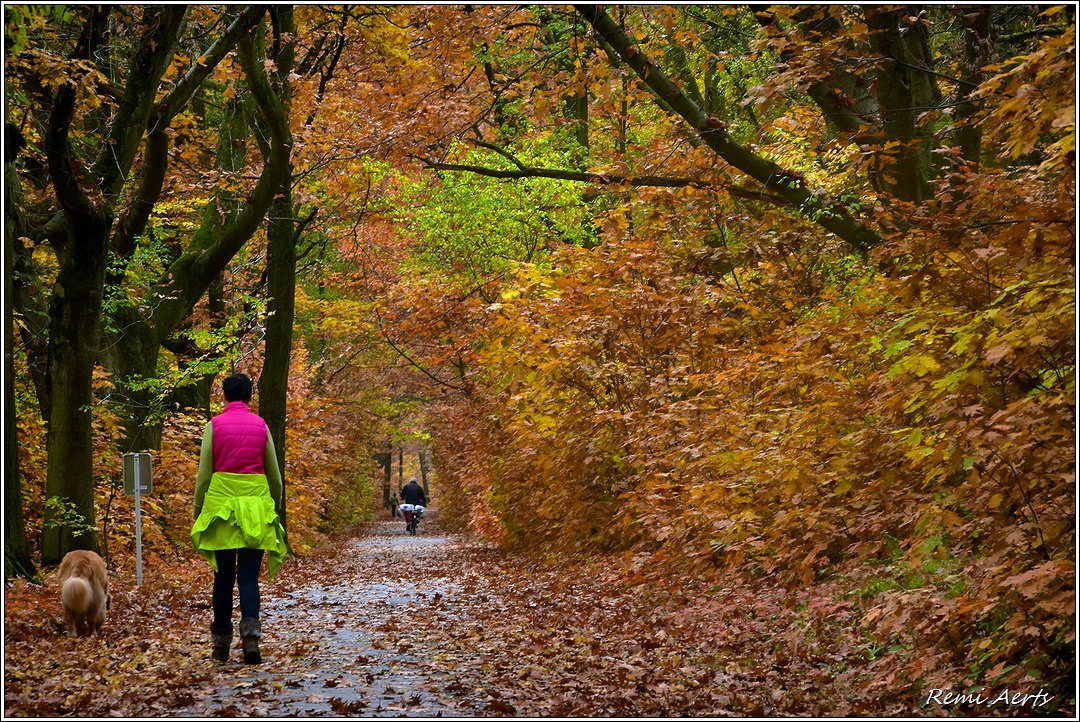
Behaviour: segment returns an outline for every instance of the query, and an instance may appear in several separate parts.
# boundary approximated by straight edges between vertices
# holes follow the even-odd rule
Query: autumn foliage
[[[751,605],[747,619],[782,618],[758,642],[791,662],[834,645],[831,671],[856,686],[857,712],[880,711],[887,695],[905,694],[910,705],[925,689],[1048,689],[1074,705],[1075,643],[1075,24],[1063,8],[1002,11],[1015,36],[979,36],[986,9],[829,6],[594,8],[301,6],[290,119],[297,285],[287,400],[286,501],[290,545],[301,557],[380,506],[378,454],[406,441],[429,445],[435,462],[433,493],[443,523],[526,555],[590,565],[611,584],[693,589],[678,601],[707,645],[738,646],[724,606]],[[197,303],[158,355],[151,393],[162,428],[152,495],[143,499],[143,544],[150,566],[194,559],[187,539],[200,431],[214,405],[194,404],[184,393],[231,368],[258,376],[264,365],[269,241],[260,228],[231,259],[221,278],[222,298]],[[224,169],[227,122],[205,108],[239,102],[240,67],[230,55],[199,108],[175,118],[171,197],[160,203],[113,300],[146,303],[158,274],[195,236],[197,216],[229,202],[236,176],[258,176],[255,153]],[[121,492],[117,444],[136,414],[117,375],[99,365],[94,374],[94,499],[103,549],[126,575],[134,565],[133,501]],[[28,539],[38,539],[45,524],[46,429],[34,396],[35,348],[27,341],[15,353],[18,447]],[[56,276],[55,256],[27,247],[41,277]],[[125,342],[114,317],[109,338]]]
[[[892,651],[879,663],[886,688],[1028,685],[1068,679],[1074,670],[1075,418],[1073,107],[1069,99],[1072,37],[1068,34],[1005,66],[978,91],[990,100],[983,122],[1001,165],[976,173],[960,164],[937,183],[935,199],[922,207],[900,204],[880,209],[897,229],[866,259],[853,258],[804,225],[771,216],[730,216],[731,243],[694,244],[683,234],[707,199],[685,194],[640,192],[637,206],[601,219],[605,241],[598,249],[560,248],[543,267],[528,262],[471,297],[417,281],[406,304],[415,311],[407,332],[431,339],[426,358],[435,367],[452,357],[465,368],[463,397],[429,415],[441,469],[442,507],[478,533],[553,556],[621,550],[654,574],[675,574],[793,587],[848,578],[847,603],[856,603],[870,656]],[[1042,160],[1017,171],[1008,162],[1037,149]],[[812,133],[795,115],[779,125]],[[682,228],[657,208],[684,215]]]

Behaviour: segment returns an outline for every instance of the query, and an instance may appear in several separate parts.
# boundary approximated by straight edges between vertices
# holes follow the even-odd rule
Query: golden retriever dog
[[[107,589],[107,576],[105,561],[94,551],[76,550],[66,554],[60,566],[57,579],[59,585],[65,624],[72,635],[98,634],[106,619],[106,615],[111,599]]]

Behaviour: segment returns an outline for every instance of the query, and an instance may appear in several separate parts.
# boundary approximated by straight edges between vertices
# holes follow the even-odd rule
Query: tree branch
[[[265,13],[265,6],[249,6],[239,15],[205,53],[195,59],[183,77],[156,106],[147,123],[147,142],[144,156],[142,180],[137,192],[118,223],[112,246],[120,257],[126,257],[134,248],[135,239],[143,232],[163,186],[168,164],[169,141],[166,131],[176,114],[186,106],[202,82],[236,45],[242,35],[256,25]]]
[[[731,165],[747,174],[784,199],[791,206],[843,240],[860,253],[865,253],[883,240],[879,234],[853,219],[845,207],[806,187],[805,180],[798,175],[755,153],[735,140],[727,131],[724,123],[719,119],[708,115],[681,91],[651,59],[633,43],[627,34],[598,6],[580,5],[575,8],[592,26],[597,35],[614,49],[623,62],[630,66],[655,96],[667,104],[692,127],[709,147]]]
[[[425,158],[419,158],[431,170],[441,170],[457,172],[469,172],[484,176],[504,179],[545,178],[610,185],[626,185],[634,187],[668,187],[672,188],[689,187],[709,189],[721,189],[736,197],[778,204],[786,204],[787,200],[781,196],[747,188],[700,179],[680,177],[671,177],[644,175],[640,176],[628,176],[545,168],[531,167],[518,163],[519,170],[496,169],[477,165],[443,163]]]
[[[476,139],[470,139],[468,143],[491,150],[507,159],[520,169],[525,170],[526,166],[515,156],[503,148],[499,146]]]
[[[73,81],[62,84],[57,90],[54,103],[48,118],[48,125],[45,137],[45,148],[50,176],[59,205],[65,213],[82,222],[94,217],[96,209],[77,181],[80,176],[69,148],[68,139],[75,108],[76,91]]]
[[[439,378],[412,359],[409,355],[390,339],[389,335],[385,328],[381,314],[376,310],[380,333],[388,345],[407,362],[439,385],[444,386],[456,391],[462,391],[463,388],[449,383]]]
[[[161,336],[167,334],[181,322],[205,291],[209,284],[257,229],[278,190],[289,172],[292,139],[286,111],[274,93],[262,61],[255,49],[255,39],[249,34],[243,36],[238,43],[238,57],[250,84],[253,96],[271,137],[270,149],[256,184],[242,205],[240,212],[221,231],[211,231],[204,227],[198,230],[190,248],[169,267],[169,271],[153,291],[156,297],[163,299],[155,314],[156,325]]]
[[[175,115],[185,106],[205,79],[234,47],[243,35],[258,24],[266,11],[266,5],[254,5],[248,7],[231,22],[223,34],[200,56],[195,59],[183,77],[157,105],[154,121],[149,130],[155,130],[156,123],[168,124]]]
[[[155,96],[170,59],[173,55],[187,8],[183,6],[162,6],[156,9],[148,5],[147,14],[155,13],[147,24],[132,61],[130,75],[123,92],[123,97],[111,123],[108,135],[101,147],[93,167],[93,180],[104,194],[105,202],[111,205],[117,201],[121,190],[125,185],[154,106]]]

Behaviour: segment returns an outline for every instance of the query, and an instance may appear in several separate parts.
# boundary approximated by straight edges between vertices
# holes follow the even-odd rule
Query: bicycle
[[[406,530],[410,535],[415,535],[417,531],[418,525],[422,517],[425,510],[425,506],[405,503],[401,504],[399,508],[406,522]]]

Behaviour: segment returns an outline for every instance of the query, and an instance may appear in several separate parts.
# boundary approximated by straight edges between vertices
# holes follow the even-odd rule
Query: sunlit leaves
[[[513,182],[496,180],[468,174],[443,173],[439,178],[404,184],[402,211],[399,215],[400,233],[415,240],[414,262],[429,272],[445,274],[465,287],[473,286],[509,269],[516,263],[545,263],[551,249],[563,244],[583,245],[592,241],[580,184],[556,179],[534,178]],[[521,149],[519,157],[525,164],[558,168],[568,163],[568,155],[549,142]],[[462,163],[494,168],[513,168],[505,157],[490,151],[472,150],[464,153]]]

